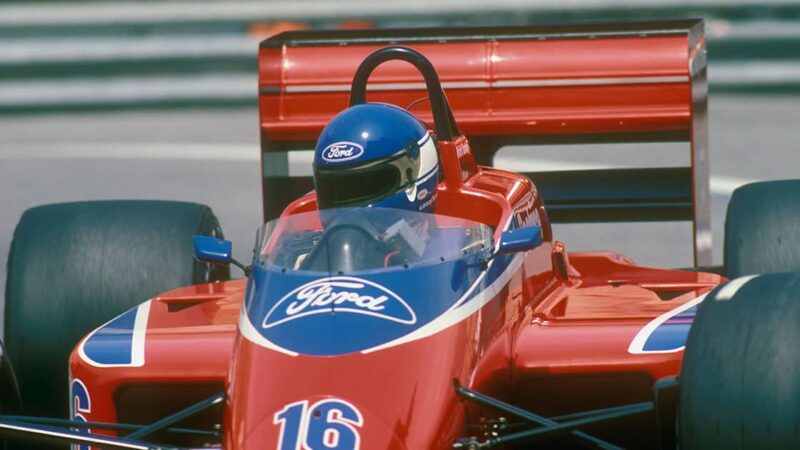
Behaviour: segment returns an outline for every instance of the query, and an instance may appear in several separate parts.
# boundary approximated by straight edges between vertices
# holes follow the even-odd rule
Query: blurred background
[[[725,207],[733,188],[752,180],[800,177],[800,1],[646,0],[415,0],[173,1],[128,2],[54,1],[0,2],[0,209],[0,286],[14,227],[24,209],[43,203],[106,198],[176,199],[206,203],[216,211],[239,259],[248,260],[261,215],[257,97],[257,48],[259,41],[283,30],[478,25],[526,25],[596,21],[631,21],[705,17],[709,59],[711,179],[715,262],[720,263]],[[687,223],[610,226],[557,226],[555,235],[571,249],[615,249],[642,263],[663,266],[691,266],[691,225]],[[498,163],[501,167],[536,170],[679,164],[685,165],[689,148],[674,148],[673,144],[647,145],[593,145],[591,149],[551,146],[503,151]],[[293,174],[310,174],[310,155],[306,153],[291,160]]]

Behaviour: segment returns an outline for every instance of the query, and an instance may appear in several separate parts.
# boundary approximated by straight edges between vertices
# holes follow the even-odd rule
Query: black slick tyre
[[[68,412],[68,357],[75,344],[89,331],[128,309],[164,291],[181,286],[227,278],[227,268],[212,268],[193,259],[193,234],[223,236],[217,219],[207,206],[192,203],[159,201],[93,201],[46,205],[26,210],[16,228],[9,255],[6,292],[4,341],[19,382],[24,412],[29,415],[66,416]]]
[[[717,288],[701,303],[688,337],[680,380],[680,393],[678,421],[679,447],[684,450],[704,449],[777,449],[800,448],[800,274],[767,274],[735,279]]]
[[[728,206],[725,224],[724,253],[724,263],[727,277],[731,278],[760,273],[800,272],[800,180],[785,180],[753,183],[740,187],[734,191]]]

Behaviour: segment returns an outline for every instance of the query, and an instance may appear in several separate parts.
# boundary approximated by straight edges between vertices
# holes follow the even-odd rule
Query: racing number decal
[[[320,401],[311,406],[306,418],[307,428],[305,435],[305,447],[314,450],[327,448],[336,449],[358,450],[360,443],[360,437],[357,427],[363,426],[363,419],[361,413],[353,406],[343,401],[334,399]]]
[[[73,421],[87,422],[87,418],[83,415],[91,413],[91,401],[88,390],[83,382],[79,379],[74,379],[71,384],[70,389],[70,395],[71,403],[70,407],[71,417]],[[74,444],[70,447],[74,450],[90,450],[90,446],[85,444]],[[92,431],[88,429],[72,429],[75,431],[84,431],[88,433]]]
[[[306,411],[308,404],[307,400],[286,405],[281,411],[275,413],[273,420],[273,424],[280,425],[280,432],[278,442],[278,450],[300,450],[300,437],[305,419]]]
[[[313,450],[331,449],[344,450],[357,450],[360,446],[359,428],[363,425],[363,416],[356,407],[345,401],[337,399],[324,399],[309,406],[308,401],[295,402],[287,405],[274,415],[273,424],[280,426],[278,445],[278,450],[300,450],[304,449]]]

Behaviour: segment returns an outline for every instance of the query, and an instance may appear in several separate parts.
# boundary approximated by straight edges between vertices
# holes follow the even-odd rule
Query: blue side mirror
[[[533,249],[541,245],[543,241],[541,226],[528,226],[503,232],[500,239],[499,252],[506,254],[525,251]]]
[[[195,257],[200,261],[218,264],[230,264],[232,261],[232,245],[231,241],[220,239],[213,237],[198,235],[193,236],[194,244],[194,249]]]

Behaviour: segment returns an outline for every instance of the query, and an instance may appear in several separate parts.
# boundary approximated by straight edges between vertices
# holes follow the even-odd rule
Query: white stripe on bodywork
[[[495,281],[485,289],[465,303],[465,299],[471,292],[480,280],[457,302],[446,312],[427,324],[408,334],[392,341],[362,351],[361,353],[369,353],[422,339],[444,330],[464,320],[479,310],[490,301],[494,299],[498,293],[508,282],[522,263],[522,259],[516,255],[511,263]]]
[[[669,319],[697,305],[705,299],[707,292],[696,298],[685,303],[663,314],[650,322],[638,332],[628,348],[628,352],[634,354],[674,353],[684,350],[685,345],[674,349],[666,350],[645,350],[643,349],[648,339],[657,328]]]
[[[102,326],[94,330],[80,343],[78,351],[81,359],[92,366],[101,368],[122,367],[142,367],[145,363],[145,344],[149,314],[152,300],[148,300],[137,307],[136,316],[134,320],[134,325],[132,333],[131,352],[131,363],[127,364],[105,364],[94,361],[84,352],[84,344],[96,334],[96,333],[118,317],[111,319]]]
[[[239,321],[239,330],[244,337],[255,344],[290,356],[298,356],[298,353],[279,346],[270,341],[260,334],[260,332],[252,325],[246,312],[246,307],[243,305]]]
[[[499,291],[510,279],[522,263],[521,255],[515,255],[512,260],[506,268],[491,285],[471,298],[471,295],[478,287],[488,273],[495,261],[492,258],[487,267],[465,293],[444,313],[425,325],[410,333],[394,340],[362,351],[365,354],[425,338],[452,326],[464,320],[477,311],[494,298]],[[504,224],[503,231],[508,230],[513,222],[513,216]],[[494,253],[498,252],[500,241],[495,244]]]
[[[714,299],[716,301],[726,301],[731,299],[745,284],[758,276],[759,275],[750,275],[748,276],[740,277],[728,282],[721,287]]]
[[[132,351],[131,366],[136,367],[140,367],[144,365],[145,361],[145,340],[147,332],[147,325],[150,311],[151,301],[148,301],[138,307],[135,319],[132,340]]]

